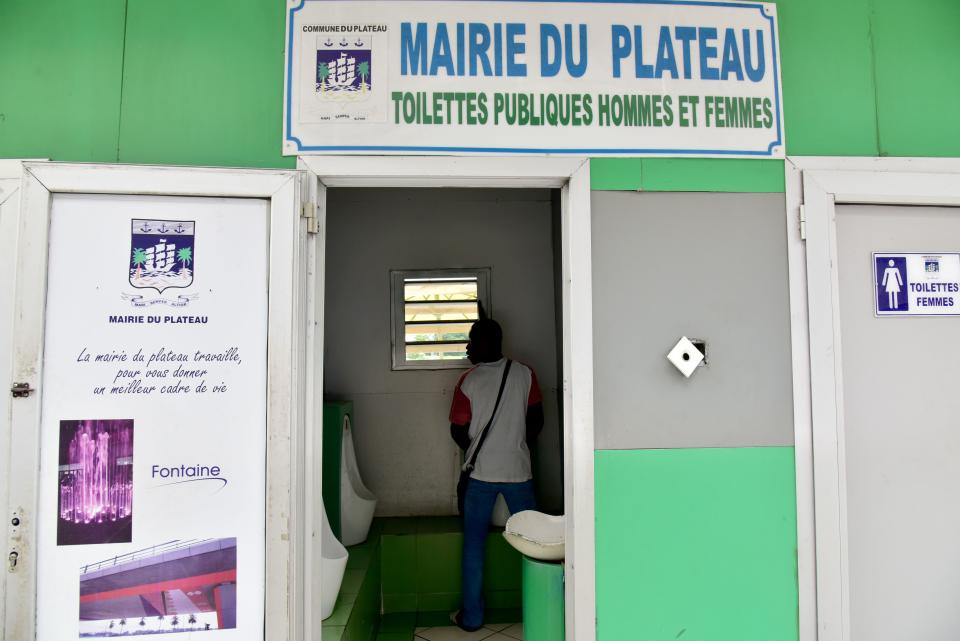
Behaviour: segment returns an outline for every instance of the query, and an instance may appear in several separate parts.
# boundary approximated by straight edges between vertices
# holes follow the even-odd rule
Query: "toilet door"
[[[960,627],[960,433],[960,267],[960,207],[837,204],[831,220],[821,220],[808,241],[833,250],[822,253],[808,244],[816,511],[819,638],[849,641],[954,640]],[[832,303],[824,307],[824,287]]]
[[[0,284],[16,282],[12,326],[11,364],[3,374],[10,417],[9,454],[0,464],[0,487],[6,498],[3,638],[28,641],[161,634],[165,635],[218,630],[232,639],[284,641],[302,638],[300,521],[298,473],[303,440],[298,408],[301,370],[290,354],[302,353],[303,322],[294,322],[294,307],[302,305],[304,228],[299,174],[291,171],[24,163],[14,273],[0,275]],[[0,265],[8,258],[8,211],[0,210]]]

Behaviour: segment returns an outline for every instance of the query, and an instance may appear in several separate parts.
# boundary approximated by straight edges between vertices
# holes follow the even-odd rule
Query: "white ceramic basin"
[[[564,527],[564,517],[548,515],[534,510],[528,510],[516,514],[510,517],[506,523],[504,534],[505,539],[516,549],[524,555],[534,559],[546,561],[558,561],[564,559],[565,550]]]
[[[348,551],[335,537],[329,524],[324,506],[321,501],[320,508],[322,514],[321,535],[321,560],[320,585],[316,585],[317,574],[312,579],[315,583],[314,588],[319,587],[321,598],[321,619],[325,619],[332,615],[345,571],[348,559]]]
[[[378,500],[362,481],[357,461],[352,429],[349,416],[345,416],[342,427],[341,474],[341,540],[344,546],[356,545],[365,541],[368,535]]]

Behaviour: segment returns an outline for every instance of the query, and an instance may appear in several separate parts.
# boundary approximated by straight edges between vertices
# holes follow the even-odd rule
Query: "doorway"
[[[339,158],[309,157],[300,159],[300,166],[317,174],[317,235],[311,248],[316,284],[307,290],[323,293],[328,275],[326,264],[330,187],[419,187],[494,188],[511,187],[559,189],[560,265],[560,308],[563,381],[557,385],[563,408],[563,510],[566,515],[566,599],[567,638],[595,639],[593,555],[593,450],[591,286],[590,270],[589,165],[582,159],[390,158]],[[322,412],[321,399],[315,391],[328,387],[323,383],[326,303],[319,295],[308,305],[314,316],[308,326],[309,358],[308,368],[314,378],[306,393],[316,395],[308,405],[316,418]],[[311,636],[318,638],[321,630],[320,621],[310,621]],[[322,557],[320,546],[310,546],[307,556]],[[319,594],[306,594],[307,604],[319,604]],[[315,508],[317,500],[307,500],[309,510]],[[309,518],[316,525],[320,516],[315,513]],[[316,419],[308,417],[308,424],[317,425]],[[311,463],[315,474],[318,467],[316,459]],[[308,444],[307,451],[317,451]]]

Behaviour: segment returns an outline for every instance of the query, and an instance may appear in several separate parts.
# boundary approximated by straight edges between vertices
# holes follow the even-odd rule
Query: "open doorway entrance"
[[[422,623],[446,623],[447,610],[459,602],[459,527],[454,500],[456,462],[447,419],[451,393],[463,369],[414,370],[394,369],[396,355],[391,348],[391,274],[447,269],[479,268],[489,273],[491,312],[504,325],[506,353],[534,367],[541,378],[548,423],[534,451],[540,508],[566,514],[565,610],[567,638],[594,639],[592,355],[588,164],[581,159],[547,159],[335,158],[301,158],[301,166],[318,175],[317,242],[311,247],[315,299],[307,302],[314,319],[308,328],[313,382],[307,384],[314,418],[307,418],[319,443],[311,448],[315,498],[307,500],[308,510],[320,505],[318,451],[323,450],[323,467],[332,459],[320,433],[323,393],[353,402],[352,440],[363,487],[379,500],[374,513],[390,520],[379,527],[380,547],[351,555],[354,560],[377,554],[377,588],[369,589],[350,560],[343,580],[359,602],[385,595],[379,605],[386,613],[403,614],[412,636],[418,615]],[[506,243],[519,258],[512,258],[514,267],[504,268],[478,254],[456,257],[450,250],[433,261],[401,262],[403,245],[424,238],[443,231],[453,217],[442,212],[471,211],[492,239],[499,237],[494,213],[498,202],[510,206],[529,228]],[[354,254],[361,256],[358,269],[371,268],[362,259],[380,253],[398,257],[380,267],[379,284],[355,288],[349,296],[338,290],[331,254],[349,262]],[[372,376],[356,371],[360,347],[349,362],[349,344],[356,346],[362,322],[373,323],[386,342],[372,360],[380,373]],[[509,583],[509,571],[489,576],[491,556],[488,552],[487,588],[503,588],[487,608],[506,610],[519,605],[518,582]],[[374,312],[378,320],[335,321],[337,305],[346,305],[350,297],[383,298]],[[308,625],[311,637],[321,637],[319,581],[312,581],[305,606],[315,613]],[[418,552],[423,557],[447,555],[455,572],[452,577],[417,567]],[[515,250],[531,237],[539,241],[536,284],[524,287],[532,250]],[[531,333],[520,311],[526,297],[536,302],[535,322],[549,331]],[[392,584],[384,568],[405,564],[414,587]],[[378,238],[376,216],[360,227],[356,219],[372,216],[379,207],[379,220],[395,223],[400,231]],[[320,569],[320,558],[335,545],[308,545],[309,567]],[[387,425],[390,445],[359,433],[377,423]],[[422,462],[417,459],[417,438],[427,439]],[[392,539],[385,547],[382,534],[388,526]],[[400,474],[393,468],[409,466],[412,474]],[[531,206],[541,212],[540,216],[520,210]],[[319,540],[319,514],[312,515]],[[456,239],[450,247],[470,247]],[[426,616],[440,612],[443,622]],[[509,353],[519,345],[527,353]],[[361,403],[369,420],[360,418]],[[392,378],[402,382],[390,389]],[[345,328],[339,335],[336,322]]]
[[[450,625],[447,614],[461,607],[462,520],[458,517],[456,488],[462,456],[450,435],[449,418],[458,382],[472,367],[466,356],[466,338],[479,314],[479,306],[503,327],[503,354],[535,372],[529,396],[543,399],[544,429],[528,444],[538,510],[552,514],[563,514],[562,400],[560,291],[560,191],[540,189],[333,188],[327,191],[325,234],[323,496],[332,531],[354,556],[366,553],[374,564],[379,559],[379,587],[366,578],[372,570],[355,560],[351,577],[363,575],[360,586],[383,596],[379,605],[388,625],[415,628]],[[485,625],[508,636],[519,631],[521,599],[521,557],[500,535],[509,511],[500,495],[487,539],[484,571]],[[377,599],[362,600],[340,597],[326,627],[369,619],[356,609],[375,606]],[[486,443],[499,442],[494,434]]]

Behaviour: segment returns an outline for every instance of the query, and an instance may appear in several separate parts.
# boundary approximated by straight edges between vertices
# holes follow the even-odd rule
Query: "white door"
[[[849,587],[849,624],[851,641],[955,640],[960,630],[960,369],[960,317],[915,316],[883,317],[875,315],[875,298],[879,296],[881,310],[912,295],[912,290],[925,284],[929,290],[918,300],[940,304],[953,297],[960,276],[939,258],[939,252],[960,252],[960,208],[879,205],[842,205],[835,208],[842,368],[843,456],[840,464],[845,466],[846,546]],[[886,261],[873,258],[874,252],[926,254],[930,280],[916,281],[917,273],[905,274],[902,287]],[[939,305],[928,305],[912,311],[931,312]],[[884,268],[878,279],[877,262]]]
[[[30,385],[30,395],[11,399],[10,465],[3,470],[9,493],[8,553],[16,553],[18,562],[7,571],[5,638],[18,640],[119,636],[158,631],[174,635],[212,629],[230,630],[231,639],[299,639],[301,535],[297,502],[302,445],[296,360],[289,357],[302,346],[303,324],[294,322],[294,308],[302,303],[304,225],[299,222],[301,182],[298,172],[52,164],[26,164],[18,239],[12,373],[4,378]]]
[[[799,621],[801,641],[881,641],[907,638],[954,639],[960,626],[960,545],[960,512],[956,508],[960,485],[957,382],[960,378],[960,314],[960,280],[960,162],[951,159],[791,158],[787,164],[787,207],[791,278],[797,468]]]

